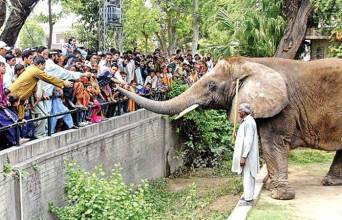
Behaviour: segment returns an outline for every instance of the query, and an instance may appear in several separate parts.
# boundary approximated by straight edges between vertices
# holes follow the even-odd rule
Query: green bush
[[[178,132],[184,140],[185,142],[182,153],[183,153],[183,158],[187,167],[213,167],[221,165],[224,160],[230,159],[233,150],[232,137],[232,126],[228,121],[226,112],[221,110],[202,110],[200,109],[189,113],[179,120],[175,121]],[[189,86],[184,84],[178,80],[174,80],[171,91],[169,94],[170,98],[177,96],[186,90]]]
[[[63,220],[71,220],[84,219],[101,220],[105,219],[112,220],[123,220],[127,219],[132,220],[151,219],[155,212],[155,211],[151,203],[146,200],[145,195],[148,191],[149,185],[146,183],[136,188],[125,184],[120,173],[118,168],[114,169],[112,173],[109,177],[105,178],[105,174],[101,168],[97,168],[94,173],[90,173],[83,170],[78,167],[74,168],[74,164],[67,165],[67,174],[68,178],[66,188],[67,205],[61,208],[56,206],[53,204],[49,204],[50,211],[55,214],[58,219]]]
[[[144,183],[136,188],[125,184],[118,169],[114,169],[110,177],[105,178],[103,170],[99,167],[92,173],[86,172],[73,164],[67,165],[67,180],[66,191],[67,205],[64,207],[58,207],[50,202],[49,209],[59,220],[98,220],[96,219],[121,220],[128,219],[133,220],[137,219],[141,220],[148,219],[205,219],[202,215],[207,213],[209,216],[216,213],[199,212],[216,199],[228,193],[235,193],[240,188],[236,179],[231,179],[231,184],[227,187],[214,189],[203,194],[198,193],[197,185],[193,184],[177,192],[172,192],[167,189],[167,181],[164,179],[159,179]],[[226,215],[226,212],[219,215]],[[212,220],[218,218],[208,218]]]

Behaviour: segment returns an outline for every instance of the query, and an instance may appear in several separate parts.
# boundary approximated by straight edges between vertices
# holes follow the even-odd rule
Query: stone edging
[[[246,220],[248,216],[249,211],[252,209],[252,206],[239,206],[239,202],[234,209],[231,214],[228,218],[228,220]],[[257,174],[255,188],[254,200],[256,203],[261,193],[263,186],[263,181],[267,175],[267,169],[265,164],[258,175]]]

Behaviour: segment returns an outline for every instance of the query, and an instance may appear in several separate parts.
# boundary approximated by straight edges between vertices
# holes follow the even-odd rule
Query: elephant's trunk
[[[144,108],[148,110],[156,113],[170,115],[177,114],[181,112],[191,106],[195,104],[200,104],[195,102],[199,100],[193,95],[192,94],[191,89],[189,89],[180,95],[169,100],[165,101],[156,101],[145,98],[138,95],[132,92],[126,90],[122,88],[118,87],[118,90],[129,98],[133,100],[139,105]]]

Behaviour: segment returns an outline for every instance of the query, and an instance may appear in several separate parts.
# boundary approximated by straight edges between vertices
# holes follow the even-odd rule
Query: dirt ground
[[[296,198],[293,200],[281,201],[270,198],[270,192],[265,190],[262,193],[260,199],[257,204],[252,210],[248,219],[251,220],[264,219],[271,220],[276,219],[276,220],[280,219],[321,220],[342,220],[342,186],[322,186],[321,181],[327,172],[330,166],[328,163],[316,163],[314,164],[309,164],[304,166],[290,165],[289,170],[289,182],[296,191]]]

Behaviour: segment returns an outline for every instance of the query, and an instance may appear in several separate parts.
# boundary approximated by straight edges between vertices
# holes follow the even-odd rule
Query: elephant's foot
[[[321,185],[328,186],[335,186],[342,185],[342,176],[336,176],[329,175],[325,176],[321,183],[323,184]]]
[[[271,196],[273,199],[284,200],[290,200],[295,198],[295,193],[294,189],[288,186],[283,186],[285,187],[281,187],[273,188],[271,191]]]

